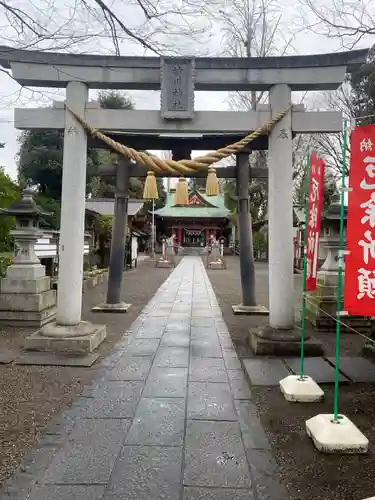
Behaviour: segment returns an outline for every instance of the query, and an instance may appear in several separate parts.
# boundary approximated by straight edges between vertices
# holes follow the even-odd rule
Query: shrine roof
[[[214,196],[208,196],[198,191],[193,190],[189,194],[189,205],[174,205],[174,192],[168,193],[165,206],[159,210],[155,210],[155,215],[165,218],[228,218],[231,212],[225,207],[224,198],[222,195]]]

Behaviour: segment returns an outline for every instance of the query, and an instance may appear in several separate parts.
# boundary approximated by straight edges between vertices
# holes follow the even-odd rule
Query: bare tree
[[[218,19],[222,26],[224,47],[222,54],[234,57],[266,57],[272,55],[284,55],[290,52],[295,52],[293,45],[294,36],[282,21],[283,13],[283,6],[278,0],[234,0],[226,7],[219,8]],[[267,183],[265,180],[255,179],[250,182],[249,191],[252,202],[252,217],[254,221],[263,220],[267,213],[268,197]],[[254,92],[238,91],[230,94],[229,103],[231,108],[237,110],[255,110],[258,104],[267,98],[267,92]],[[250,160],[251,166],[266,168],[267,162],[267,151],[257,151],[251,155]],[[226,198],[230,197],[234,186],[228,185],[226,192]]]
[[[302,7],[302,19],[305,29],[313,29],[315,33],[318,33],[328,38],[337,40],[342,47],[351,49],[362,42],[365,43],[369,37],[375,36],[375,4],[370,0],[299,0]]]
[[[316,134],[311,137],[311,145],[324,157],[327,169],[336,180],[341,176],[343,164],[344,131],[334,134]],[[351,87],[349,82],[345,82],[339,89],[335,91],[323,92],[320,96],[320,106],[327,110],[341,111],[346,122],[349,128],[351,118],[355,115],[354,107],[351,94]],[[347,157],[350,157],[350,144],[348,140],[347,147]],[[345,174],[348,175],[348,161],[345,166]]]
[[[219,9],[219,15],[218,19],[222,26],[223,40],[223,47],[222,55],[236,57],[265,57],[277,54],[281,56],[291,52],[295,52],[293,45],[295,35],[291,33],[289,28],[282,22],[283,12],[283,5],[277,0],[233,0],[228,7]],[[255,109],[257,104],[264,99],[264,92],[233,92],[230,97],[230,104],[232,108],[246,110]]]
[[[41,50],[78,51],[87,50],[88,44],[95,44],[96,52],[110,52],[120,56],[123,49],[128,47],[129,41],[141,47],[146,51],[157,54],[174,52],[178,45],[177,40],[183,41],[184,38],[202,34],[207,31],[208,17],[202,16],[204,6],[200,0],[185,0],[177,5],[169,0],[112,0],[68,0],[64,2],[60,0],[27,0],[21,3],[22,7],[15,7],[10,0],[0,0],[0,13],[5,17],[6,23],[2,27],[2,41],[18,48],[36,48]]]

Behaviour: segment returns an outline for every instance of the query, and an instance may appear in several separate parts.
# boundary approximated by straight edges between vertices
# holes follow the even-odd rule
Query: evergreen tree
[[[42,131],[28,130],[23,132],[19,140],[20,148],[18,155],[18,173],[19,181],[23,183],[31,183],[37,185],[40,193],[44,198],[61,199],[63,148],[63,130],[48,130]],[[104,91],[99,94],[99,100],[102,108],[113,109],[134,109],[134,104],[129,97],[118,92],[110,91]],[[107,151],[92,149],[88,149],[88,191],[90,191],[90,184],[95,176],[95,166],[106,162],[112,165],[115,157]],[[99,177],[99,183],[103,184],[100,195],[114,192],[115,177],[103,179]],[[97,186],[97,179],[93,183]]]

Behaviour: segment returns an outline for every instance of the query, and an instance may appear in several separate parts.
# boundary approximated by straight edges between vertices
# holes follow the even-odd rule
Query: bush
[[[12,266],[13,261],[12,257],[8,256],[2,255],[0,257],[0,278],[4,278],[6,275],[7,269],[11,264]]]

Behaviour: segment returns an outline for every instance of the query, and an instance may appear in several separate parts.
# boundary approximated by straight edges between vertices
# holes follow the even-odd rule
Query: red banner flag
[[[318,258],[319,243],[322,211],[323,207],[324,185],[324,161],[312,152],[310,155],[310,170],[308,192],[308,208],[307,231],[307,236],[306,261],[307,265],[306,282],[306,291],[312,291],[316,290],[316,285]]]
[[[348,196],[348,214],[346,244],[347,254],[345,266],[344,310],[351,315],[368,316],[375,316],[375,238],[375,175],[375,125],[356,127],[351,134],[349,186],[351,190]]]

